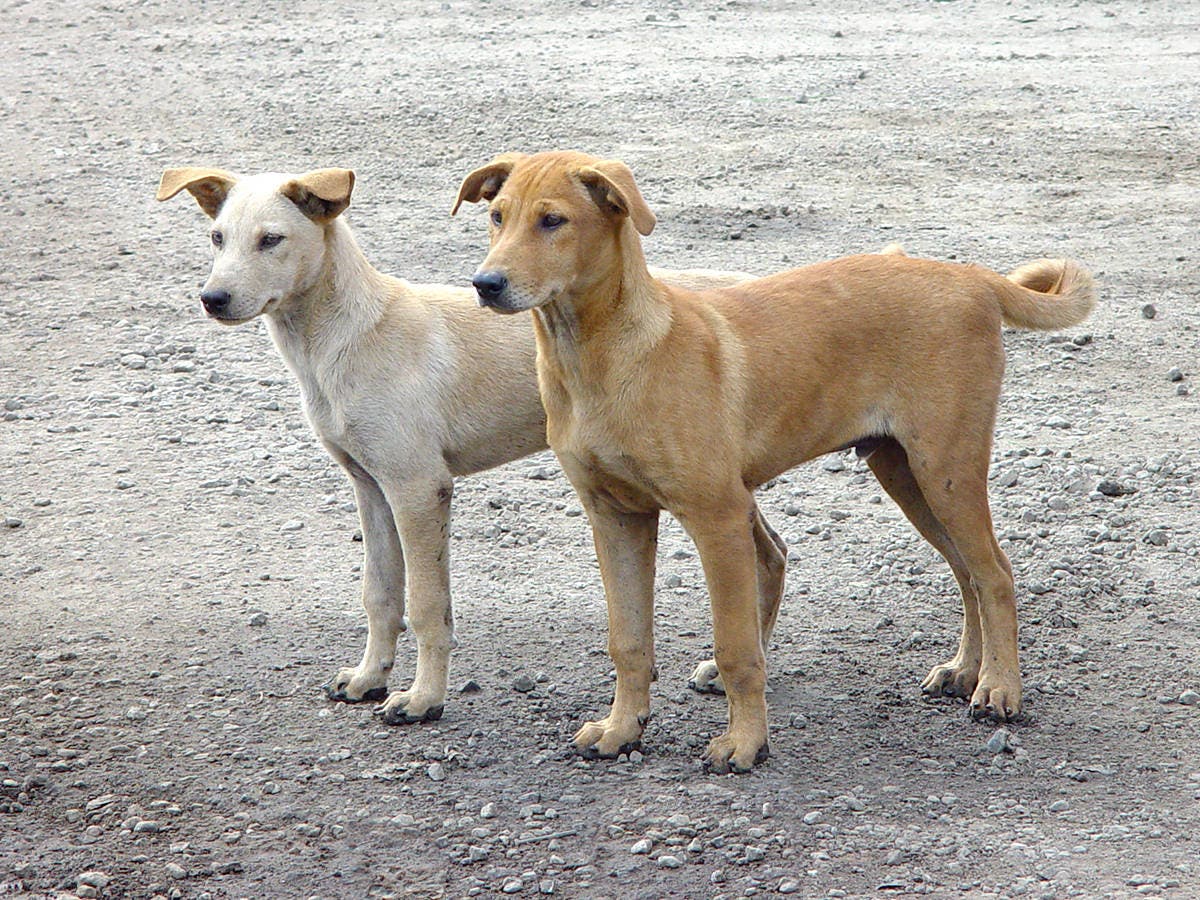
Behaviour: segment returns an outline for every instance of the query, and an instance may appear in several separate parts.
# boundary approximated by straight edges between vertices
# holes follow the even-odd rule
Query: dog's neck
[[[609,392],[624,386],[628,374],[640,369],[640,360],[665,337],[671,326],[671,313],[660,284],[652,277],[646,265],[639,238],[631,223],[625,221],[619,236],[619,258],[610,273],[584,294],[558,299],[535,309],[534,320],[540,367],[544,377],[558,379],[568,391],[593,390]]]
[[[319,272],[312,284],[266,314],[269,330],[279,350],[292,369],[312,371],[317,363],[335,360],[343,356],[346,348],[376,328],[384,316],[388,294],[388,280],[372,266],[363,253],[348,225],[339,217],[326,227],[323,261]]]

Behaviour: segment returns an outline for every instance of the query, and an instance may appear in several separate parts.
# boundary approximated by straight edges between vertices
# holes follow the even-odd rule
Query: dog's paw
[[[957,657],[946,664],[934,666],[924,680],[921,687],[924,694],[933,697],[945,696],[966,699],[971,697],[979,680],[979,665],[961,662]]]
[[[998,673],[982,672],[979,683],[971,697],[970,712],[972,717],[978,719],[989,719],[999,722],[1007,722],[1020,715],[1022,703],[1022,690],[1020,678],[1016,673]]]
[[[727,731],[711,741],[702,760],[705,770],[713,774],[726,774],[731,772],[739,774],[746,774],[756,765],[766,760],[769,755],[769,746],[764,735],[750,735],[740,736]]]
[[[367,675],[362,674],[361,667],[342,668],[323,688],[327,698],[334,701],[350,703],[371,702],[380,702],[388,696],[387,675],[377,671]]]
[[[440,720],[444,710],[444,698],[431,697],[418,694],[410,689],[392,695],[374,711],[387,725],[401,725]]]
[[[715,661],[710,659],[703,662],[698,665],[689,679],[689,687],[700,693],[725,694],[725,688]]]
[[[578,753],[586,759],[615,758],[621,754],[639,750],[646,718],[634,717],[628,721],[617,721],[610,715],[601,720],[586,722],[575,734],[573,742]]]

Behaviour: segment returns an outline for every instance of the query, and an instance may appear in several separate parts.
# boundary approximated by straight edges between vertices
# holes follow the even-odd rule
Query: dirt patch
[[[1,76],[4,264],[0,272],[0,604],[0,891],[115,897],[560,895],[570,897],[983,895],[1036,896],[1195,895],[1200,889],[1200,670],[1197,406],[1196,222],[1200,220],[1195,29],[1186,9],[1124,1],[1087,5],[634,3],[435,3],[347,14],[317,2],[198,8],[180,3],[8,4]],[[960,615],[953,578],[851,455],[799,468],[760,494],[763,511],[790,544],[788,589],[771,656],[772,759],[746,778],[705,777],[696,758],[725,720],[724,702],[686,691],[686,675],[711,649],[706,595],[695,552],[674,521],[662,530],[655,709],[643,757],[587,763],[566,751],[571,732],[611,696],[601,589],[585,520],[550,454],[459,482],[452,543],[458,635],[450,700],[440,723],[389,729],[363,707],[326,703],[319,685],[362,650],[357,523],[347,482],[307,429],[293,384],[260,324],[225,330],[205,322],[195,295],[208,267],[204,218],[184,203],[155,206],[152,193],[164,165],[211,164],[246,172],[350,165],[360,176],[350,218],[376,266],[414,280],[463,281],[482,257],[486,232],[478,211],[446,217],[461,175],[499,150],[573,147],[626,159],[660,221],[646,248],[652,264],[766,271],[901,240],[912,253],[1009,268],[1042,254],[1079,257],[1098,274],[1102,307],[1084,327],[1062,335],[1006,334],[1009,370],[997,428],[992,494],[998,533],[1016,568],[1028,717],[1005,733],[968,721],[959,702],[922,700],[917,687],[929,666],[952,654]],[[403,647],[395,688],[411,668],[411,647]]]

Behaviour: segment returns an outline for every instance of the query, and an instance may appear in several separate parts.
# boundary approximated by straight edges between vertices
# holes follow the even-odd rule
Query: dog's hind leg
[[[447,471],[440,478],[436,474],[413,481],[399,482],[397,487],[385,486],[386,494],[393,512],[406,563],[408,621],[417,644],[417,660],[412,684],[408,689],[390,695],[378,711],[388,725],[440,719],[447,691],[450,652],[455,645],[449,574],[449,527],[453,482]]]
[[[764,659],[768,653],[770,641],[784,592],[787,556],[786,542],[771,528],[756,505],[755,514],[754,537],[757,560],[757,570],[759,622]],[[725,690],[715,660],[710,659],[698,664],[689,681],[689,687],[701,693],[725,694]]]
[[[882,486],[897,504],[915,528],[949,563],[962,595],[964,619],[959,649],[951,660],[932,669],[921,686],[923,691],[931,696],[943,695],[970,698],[977,684],[982,655],[982,642],[978,598],[965,562],[942,524],[932,512],[911,470],[905,450],[897,441],[888,438],[867,456],[867,462]]]
[[[653,592],[659,513],[632,513],[619,510],[603,499],[589,498],[584,501],[589,515],[606,595],[609,625],[608,649],[616,670],[616,685],[610,714],[600,720],[586,722],[573,737],[576,748],[583,756],[611,758],[638,747],[650,710],[650,684],[653,678],[654,659],[653,632]]]
[[[362,602],[367,615],[368,635],[363,657],[357,666],[340,669],[325,687],[327,696],[333,700],[348,702],[381,701],[386,697],[388,678],[393,667],[398,636],[405,628],[404,617],[405,563],[391,508],[375,479],[353,461],[345,460],[343,464],[350,475],[358,507],[364,547],[364,561],[362,583]]]
[[[1017,624],[1012,567],[994,535],[987,494],[987,475],[991,441],[972,440],[968,431],[961,431],[940,446],[908,444],[910,468],[933,515],[942,524],[964,564],[978,600],[980,632],[980,663],[978,681],[969,702],[972,716],[987,716],[1004,722],[1020,713],[1022,694],[1018,657]]]

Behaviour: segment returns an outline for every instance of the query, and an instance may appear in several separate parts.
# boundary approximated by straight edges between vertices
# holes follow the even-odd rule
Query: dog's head
[[[501,312],[519,312],[557,300],[584,295],[593,287],[621,273],[623,233],[631,227],[644,236],[651,233],[656,219],[639,192],[629,167],[616,160],[603,160],[573,152],[556,152],[533,155],[506,153],[464,178],[452,214],[465,202],[489,201],[490,252],[473,277],[480,304]]]
[[[321,274],[328,228],[349,204],[355,173],[345,169],[322,169],[299,175],[267,174],[243,177],[218,169],[189,167],[165,169],[156,196],[164,201],[187,189],[214,222],[210,234],[214,255],[213,268],[200,296],[207,315],[224,324],[237,324],[281,307],[311,288]]]

